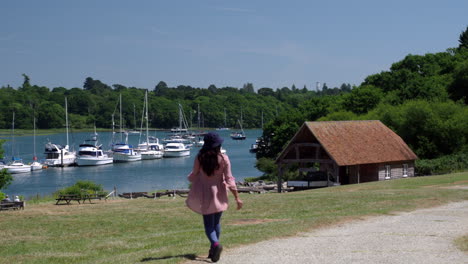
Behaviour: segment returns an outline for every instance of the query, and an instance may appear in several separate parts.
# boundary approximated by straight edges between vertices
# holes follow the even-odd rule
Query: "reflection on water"
[[[112,190],[115,186],[119,192],[142,191],[150,191],[158,189],[179,189],[188,188],[188,182],[186,178],[192,168],[194,159],[199,149],[194,146],[189,157],[173,158],[167,158],[156,160],[149,160],[126,163],[118,163],[99,166],[54,168],[22,174],[15,174],[13,183],[3,192],[12,195],[23,195],[27,197],[38,194],[47,195],[65,187],[72,185],[78,180],[90,180],[103,185],[105,190]],[[231,161],[233,174],[239,182],[247,177],[256,177],[262,175],[255,167],[255,155],[248,152],[250,147],[261,134],[261,130],[246,130],[247,140],[231,140],[229,136],[230,131],[216,131],[225,139],[223,145]],[[22,158],[26,162],[31,162],[34,150],[33,145],[33,137],[16,137],[13,151],[9,141],[4,145],[5,155],[11,157],[11,153]],[[67,141],[65,133],[45,136],[37,136],[36,153],[40,160],[43,156],[44,145],[49,141],[60,143]],[[71,145],[77,149],[78,145],[89,137],[90,133],[74,133],[70,138]],[[103,149],[108,149],[111,141],[111,133],[102,131],[99,135],[99,140],[103,145]],[[138,145],[139,136],[129,136],[129,143]],[[167,135],[162,132],[151,132],[151,136],[156,136],[162,139]]]

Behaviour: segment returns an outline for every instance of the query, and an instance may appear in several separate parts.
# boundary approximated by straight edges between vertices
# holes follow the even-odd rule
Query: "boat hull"
[[[157,159],[161,159],[163,156],[163,152],[159,151],[146,151],[141,153],[142,160],[148,160]]]
[[[31,171],[41,170],[45,167],[40,163],[38,162],[34,162],[30,164],[30,167]]]
[[[5,166],[4,169],[5,169],[9,172],[7,173],[13,174],[26,173],[31,171],[31,167],[26,165],[22,165],[24,166]]]
[[[163,156],[166,157],[179,157],[190,156],[190,150],[166,150]]]
[[[98,158],[94,157],[78,157],[76,161],[77,165],[80,166],[97,166],[101,165],[112,164],[113,162],[113,158],[111,157],[102,157]]]
[[[139,154],[135,154],[131,155],[122,153],[114,153],[113,156],[113,162],[117,163],[128,162],[133,162],[142,160],[142,156]]]
[[[62,159],[46,159],[44,162],[44,164],[50,167],[61,167],[72,166],[76,165],[76,157],[72,157],[68,158],[64,157],[62,161]]]

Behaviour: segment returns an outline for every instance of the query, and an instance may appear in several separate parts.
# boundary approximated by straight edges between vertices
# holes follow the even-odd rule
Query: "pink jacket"
[[[201,167],[197,157],[195,159],[192,172],[188,175],[188,179],[191,183],[190,191],[185,204],[193,211],[203,215],[216,213],[227,210],[228,206],[228,188],[232,190],[236,190],[235,178],[232,176],[230,160],[227,155],[221,154],[218,159],[220,166],[214,173],[212,176],[207,176]]]

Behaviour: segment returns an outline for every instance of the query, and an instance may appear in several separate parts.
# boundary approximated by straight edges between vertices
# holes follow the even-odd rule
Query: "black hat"
[[[208,149],[210,149],[215,148],[219,146],[223,143],[224,139],[220,137],[217,133],[211,132],[204,135],[204,143],[203,148]]]

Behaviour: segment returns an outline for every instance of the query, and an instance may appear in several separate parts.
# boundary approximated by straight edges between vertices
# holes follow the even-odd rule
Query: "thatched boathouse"
[[[276,159],[279,171],[278,184],[278,190],[281,191],[282,180],[285,169],[293,165],[297,166],[301,175],[306,179],[307,187],[320,187],[344,184],[351,184],[408,177],[414,176],[414,161],[418,158],[415,154],[399,136],[381,122],[377,120],[369,120],[367,121],[337,121],[315,122],[305,122]]]

